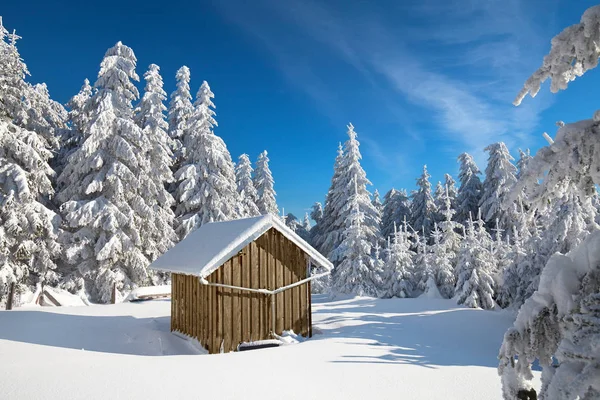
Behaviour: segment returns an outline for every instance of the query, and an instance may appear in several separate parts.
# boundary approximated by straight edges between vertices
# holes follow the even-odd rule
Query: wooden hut
[[[196,339],[211,353],[235,351],[239,344],[273,338],[274,334],[281,335],[283,331],[291,330],[306,337],[312,336],[311,319],[311,280],[328,274],[332,268],[332,264],[275,216],[269,215],[223,222],[205,224],[150,265],[150,269],[172,272],[171,329]]]

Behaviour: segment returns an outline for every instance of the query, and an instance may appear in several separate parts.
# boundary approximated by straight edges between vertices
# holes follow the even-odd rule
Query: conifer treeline
[[[519,151],[521,157],[516,164],[503,142],[487,145],[488,161],[484,177],[470,154],[464,153],[459,156],[458,189],[453,178],[447,173],[433,192],[427,167],[416,181],[418,187],[408,196],[406,190],[389,189],[381,203],[377,190],[372,196],[366,187],[370,184],[360,164],[359,144],[353,125],[348,126],[348,142],[338,148],[331,185],[323,207],[319,202],[314,205],[311,215],[316,224],[308,233],[309,242],[336,264],[331,277],[314,285],[315,290],[384,297],[417,297],[424,293],[456,299],[459,304],[489,309],[497,305],[518,307],[536,290],[542,268],[554,252],[566,253],[581,243],[587,234],[598,227],[598,195],[583,199],[574,185],[566,181],[552,200],[541,204],[529,204],[528,194],[536,189],[520,182],[531,158],[529,151]]]
[[[148,270],[148,264],[204,223],[269,213],[278,214],[273,180],[266,151],[259,155],[254,172],[247,154],[243,154],[235,166],[225,144],[213,131],[216,124],[212,92],[207,82],[202,83],[193,103],[190,91],[190,70],[184,66],[176,74],[177,86],[166,107],[167,97],[158,65],[152,64],[144,75],[145,89],[141,100],[137,87],[136,59],[133,50],[119,42],[105,53],[94,86],[86,79],[80,91],[66,104],[69,110],[51,99],[45,84],[32,85],[26,81],[28,70],[17,49],[18,35],[7,32],[0,20],[0,303],[5,301],[9,285],[15,281],[19,293],[39,290],[42,285],[58,286],[84,295],[97,302],[109,302],[113,285],[122,293],[135,287],[163,283],[169,277]]]

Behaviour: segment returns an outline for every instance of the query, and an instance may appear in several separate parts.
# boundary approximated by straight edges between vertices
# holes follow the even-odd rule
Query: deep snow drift
[[[325,296],[313,296],[314,337],[302,343],[275,348],[217,355],[201,355],[193,345],[169,332],[170,301],[164,300],[101,306],[24,309],[0,313],[0,386],[4,399],[149,399],[214,397],[224,399],[337,398],[350,399],[381,398],[434,399],[501,399],[500,379],[497,374],[497,356],[504,332],[512,323],[514,315],[505,311],[487,311],[458,307],[450,300],[424,298],[380,300],[368,298],[354,298],[330,301]]]

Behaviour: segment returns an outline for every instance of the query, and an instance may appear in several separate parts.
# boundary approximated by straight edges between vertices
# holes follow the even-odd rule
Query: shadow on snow
[[[465,308],[456,305],[452,300],[436,299],[400,299],[378,300],[370,298],[336,299],[329,303],[327,296],[317,295],[313,297],[313,319],[317,334],[312,339],[317,340],[334,339],[357,348],[355,353],[349,352],[339,360],[332,361],[338,363],[358,363],[411,364],[431,368],[438,366],[479,366],[496,368],[498,364],[498,353],[504,333],[514,320],[514,315],[505,311],[489,311]]]

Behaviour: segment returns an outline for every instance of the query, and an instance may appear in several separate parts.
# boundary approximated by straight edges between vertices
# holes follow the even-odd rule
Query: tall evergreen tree
[[[387,254],[386,261],[384,266],[383,287],[380,291],[380,296],[386,298],[397,297],[401,298],[412,297],[414,290],[414,269],[413,258],[415,254],[411,249],[410,234],[409,235],[407,224],[404,222],[399,231],[396,225],[393,226],[394,229],[391,240],[388,236]]]
[[[460,186],[458,190],[457,197],[456,213],[455,220],[464,225],[468,220],[470,215],[477,215],[482,194],[483,187],[479,177],[481,173],[474,160],[470,154],[466,153],[462,153],[458,158],[459,166],[459,176]]]
[[[410,218],[411,214],[410,203],[409,199],[406,193],[406,190],[402,189],[398,191],[392,188],[384,197],[382,219],[381,228],[383,237],[388,238],[394,233],[394,225],[399,226],[406,220]]]
[[[159,67],[152,63],[144,76],[146,83],[145,92],[135,113],[134,120],[146,136],[149,142],[149,148],[146,155],[149,162],[153,179],[146,181],[148,185],[145,192],[147,205],[152,208],[151,218],[145,218],[140,221],[140,229],[145,232],[145,253],[151,262],[164,253],[178,241],[174,228],[175,216],[172,210],[174,202],[172,195],[165,188],[174,181],[171,169],[173,158],[173,154],[171,150],[171,140],[167,133],[168,125],[165,118],[165,108],[166,93],[163,89],[163,83]]]
[[[0,21],[0,271],[0,304],[4,303],[11,282],[17,284],[18,294],[27,286],[33,287],[37,284],[55,284],[58,279],[55,262],[61,251],[57,241],[59,235],[60,217],[47,207],[48,198],[53,194],[51,179],[54,173],[48,163],[52,155],[50,150],[52,146],[44,135],[40,135],[14,123],[13,121],[23,121],[22,116],[26,113],[24,101],[25,93],[30,88],[23,79],[28,73],[26,65],[21,58],[16,46],[18,36],[8,33]]]
[[[516,182],[516,175],[517,169],[512,163],[513,159],[504,143],[498,142],[488,146],[484,149],[489,153],[488,164],[485,171],[486,175],[483,185],[482,195],[479,204],[484,222],[491,228],[495,222],[498,218],[500,228],[509,232],[512,228],[515,217],[513,207],[510,207],[508,195]],[[506,207],[503,211],[503,206]]]
[[[265,149],[259,156],[257,160],[254,178],[254,182],[257,192],[257,205],[261,215],[271,214],[277,216],[279,212],[275,197],[276,197],[276,193],[274,189],[274,180],[269,167],[269,160],[267,151]]]
[[[239,216],[239,198],[236,186],[234,166],[229,152],[224,141],[213,132],[213,128],[216,124],[213,100],[214,96],[206,80],[199,89],[194,107],[194,112],[188,123],[184,136],[183,143],[186,149],[186,155],[181,167],[175,174],[175,179],[178,183],[176,194],[177,205],[176,214],[179,220],[177,231],[181,239],[185,238],[189,233],[206,223],[234,219]]]
[[[382,242],[380,229],[381,217],[376,207],[374,207],[371,201],[371,195],[367,188],[371,183],[367,178],[365,172],[360,163],[362,156],[359,149],[360,144],[357,139],[357,135],[352,124],[348,124],[348,134],[349,138],[345,143],[343,156],[341,162],[341,166],[340,183],[342,190],[346,189],[339,198],[341,204],[340,211],[334,226],[348,226],[348,219],[352,208],[348,205],[351,198],[356,197],[360,210],[364,216],[364,220],[361,228],[365,235],[371,246]],[[334,250],[327,255],[333,262],[340,260],[340,256],[335,247]],[[356,193],[351,192],[356,185]]]
[[[495,292],[495,287],[493,278],[493,274],[496,268],[491,250],[491,237],[484,228],[484,224],[480,216],[475,224],[470,218],[467,222],[465,236],[460,250],[456,274],[457,278],[456,291],[456,296],[458,304],[463,304],[468,307],[488,309],[493,309],[495,304],[493,299]]]
[[[379,215],[381,216],[383,212],[383,205],[380,198],[380,195],[377,189],[375,189],[375,191],[373,193],[372,203],[374,207],[378,210]]]
[[[424,231],[427,238],[432,230],[435,220],[436,206],[431,191],[431,185],[429,181],[430,176],[425,165],[421,177],[417,181],[418,190],[413,194],[412,205],[411,226],[417,231]]]
[[[365,215],[361,210],[361,204],[364,200],[364,196],[359,193],[357,181],[354,181],[355,192],[347,201],[346,206],[349,210],[343,209],[348,212],[347,228],[344,232],[344,238],[337,251],[340,262],[334,272],[334,287],[336,291],[340,293],[353,294],[363,296],[376,296],[378,279],[376,272],[372,269],[371,255],[372,247],[369,238],[369,234],[365,228]]]
[[[192,98],[190,90],[190,71],[187,66],[183,66],[176,72],[177,89],[171,94],[168,112],[168,132],[171,139],[171,143],[175,158],[173,168],[174,172],[178,170],[185,155],[185,151],[183,145],[184,136],[188,123],[194,112],[194,108],[192,104]]]
[[[456,183],[452,176],[449,174],[445,174],[444,177],[445,180],[444,185],[445,190],[446,189],[447,193],[446,193],[450,200],[450,204],[452,209],[454,210],[456,215],[457,204],[457,200],[458,192],[456,187]]]
[[[86,288],[93,301],[109,302],[113,285],[121,291],[150,283],[147,267],[149,260],[145,254],[149,232],[141,233],[141,221],[152,217],[152,204],[146,191],[154,185],[147,155],[151,148],[150,140],[134,122],[132,102],[139,97],[138,91],[132,81],[140,80],[135,72],[136,58],[132,49],[119,42],[105,53],[95,86],[98,90],[90,100],[90,117],[81,146],[73,153],[58,180],[62,189],[57,195],[68,228],[72,234],[67,247],[67,259],[85,279]]]
[[[345,222],[340,216],[343,199],[346,194],[346,189],[342,183],[342,166],[344,154],[341,143],[339,143],[336,157],[334,165],[334,172],[326,198],[324,210],[322,212],[322,220],[318,223],[319,229],[313,232],[313,243],[320,252],[325,255],[329,255],[339,244],[343,238],[342,235],[345,228]]]
[[[58,173],[60,173],[68,161],[68,157],[78,148],[83,141],[84,133],[89,122],[90,111],[87,105],[94,92],[87,78],[85,81],[78,94],[72,97],[66,105],[69,109],[68,116],[68,121],[70,124],[70,129],[65,130],[63,134],[60,138],[60,150],[55,164]]]
[[[236,182],[237,186],[237,191],[240,197],[242,213],[246,217],[261,215],[257,205],[258,195],[252,179],[253,168],[252,168],[250,160],[247,154],[243,154],[238,157],[238,162],[235,167]]]

